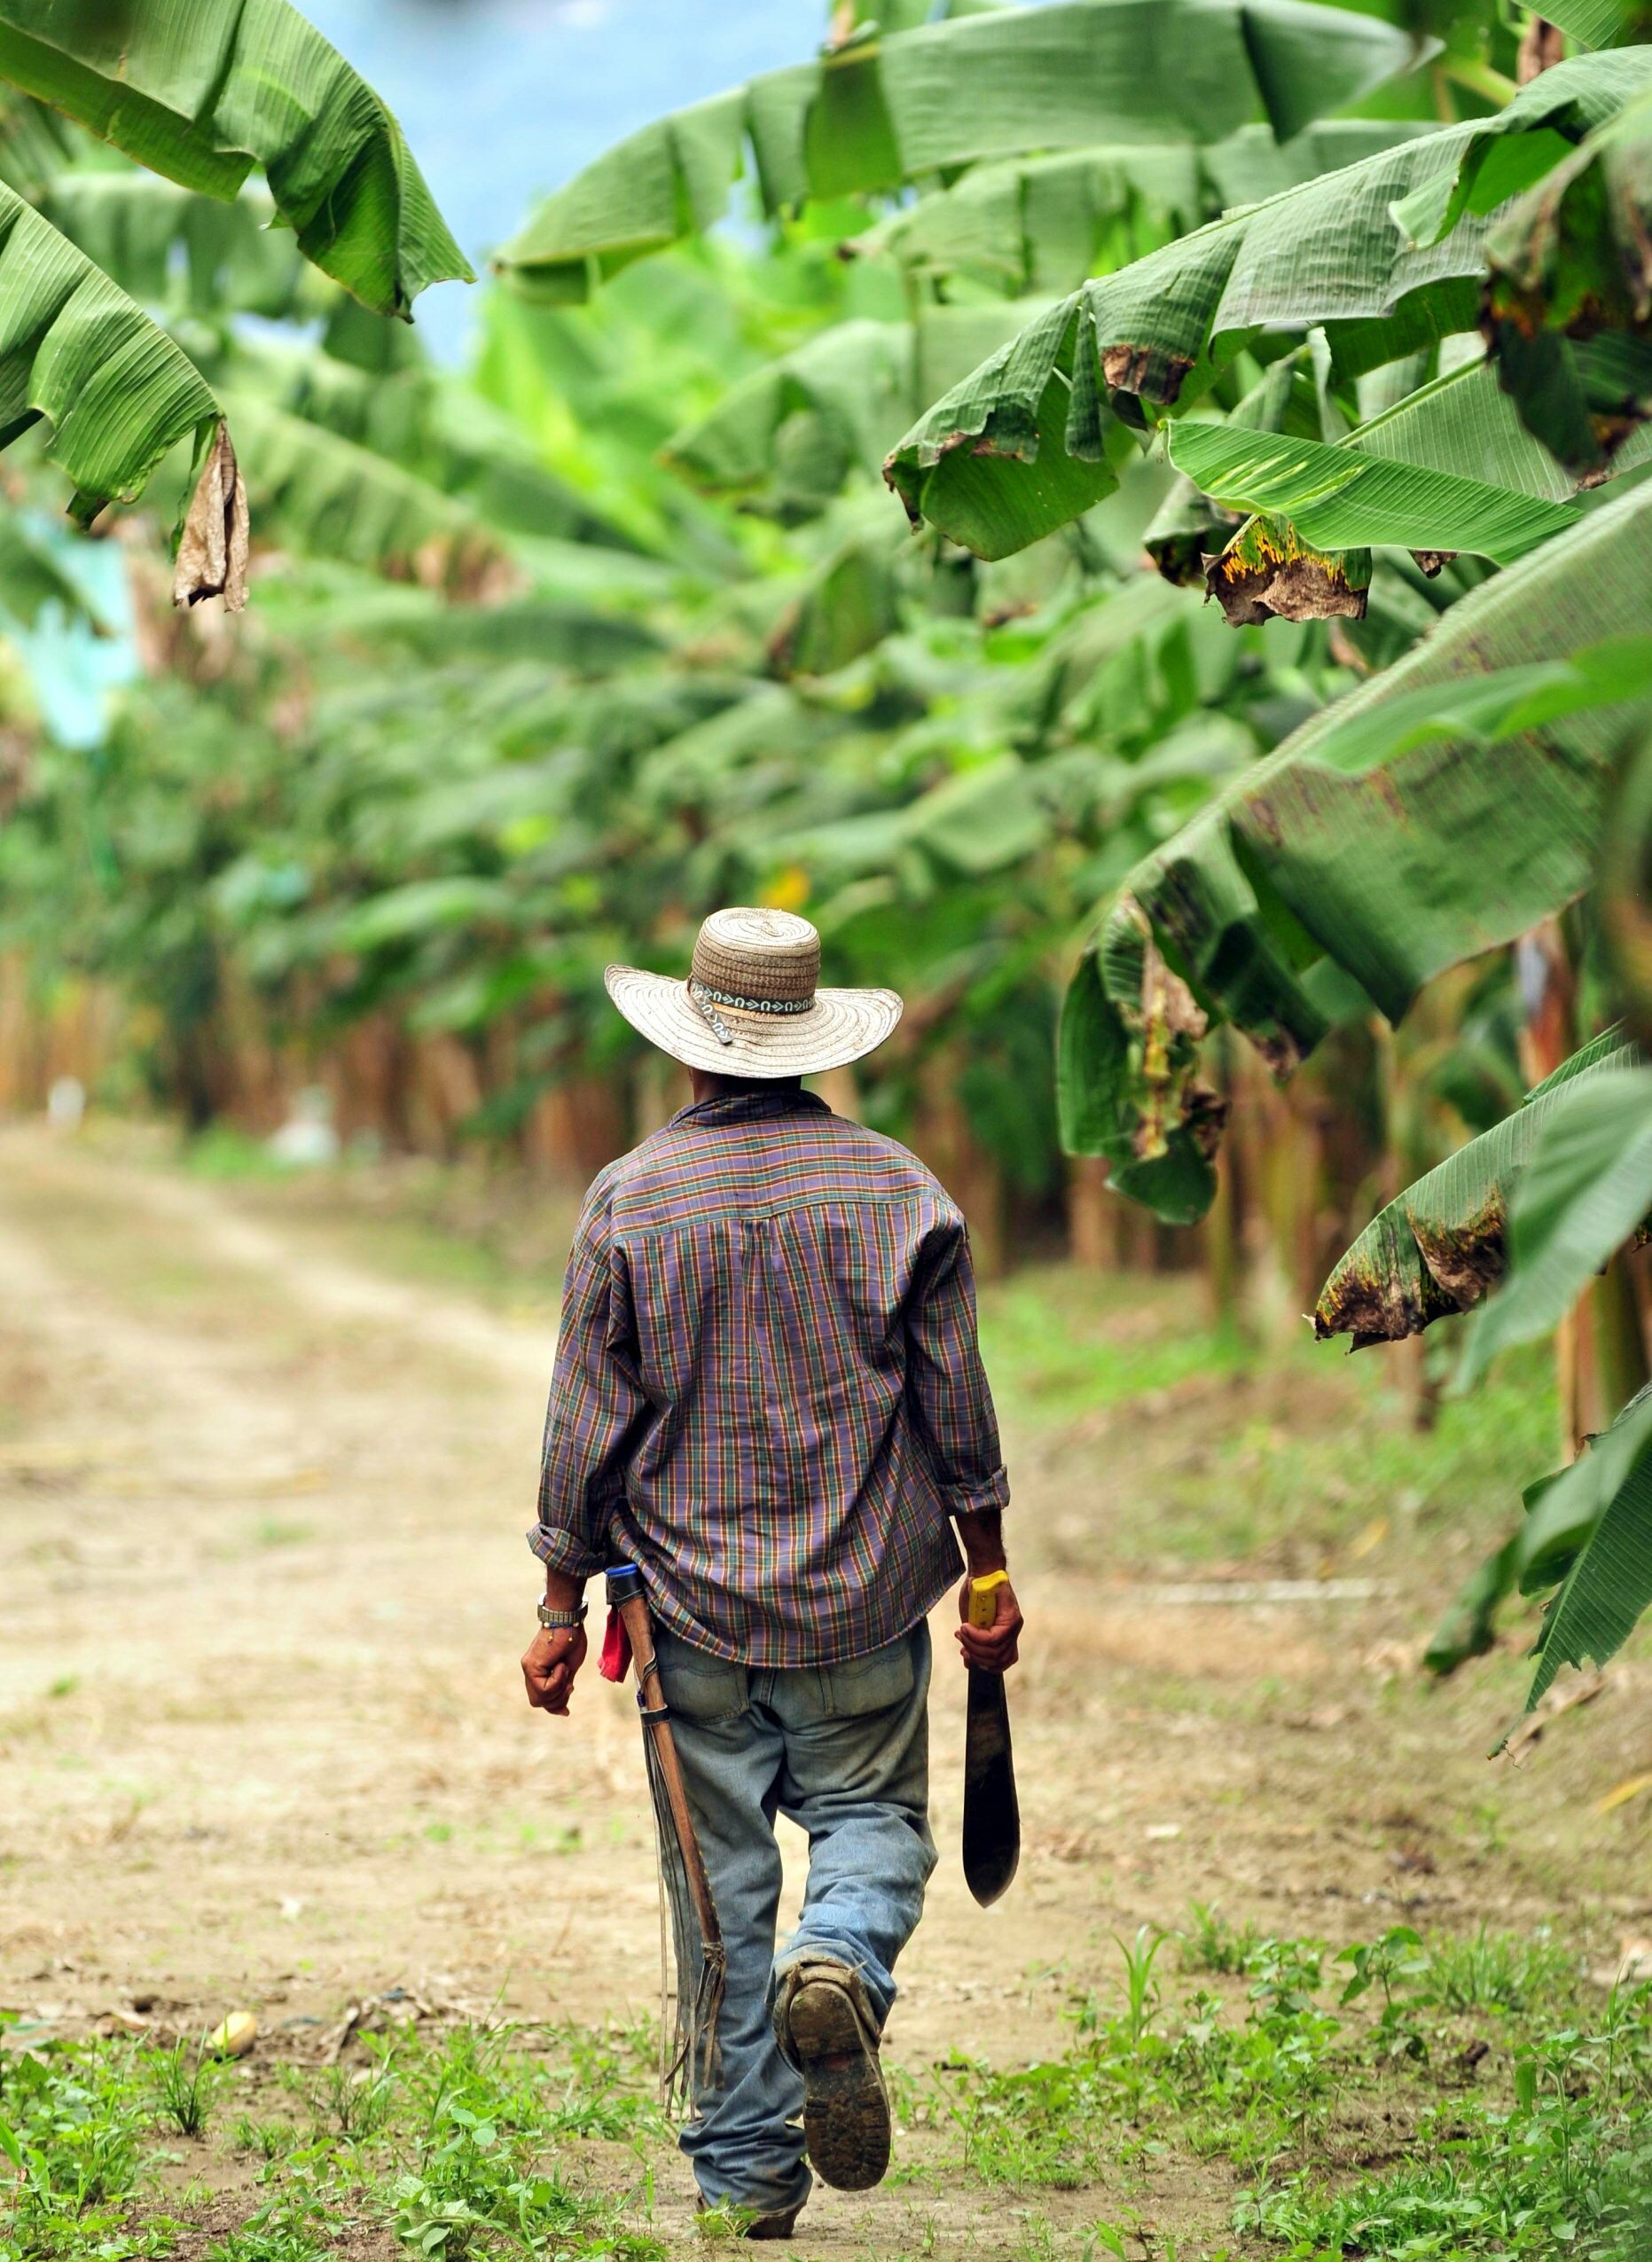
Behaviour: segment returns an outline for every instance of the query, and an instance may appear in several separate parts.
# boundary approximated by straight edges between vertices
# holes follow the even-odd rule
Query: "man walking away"
[[[582,1587],[614,1559],[637,1566],[654,1623],[662,1682],[728,1960],[716,2070],[681,2137],[706,2207],[732,2210],[747,2236],[789,2237],[816,2173],[843,2189],[874,2185],[888,2166],[891,2127],[877,2050],[896,1991],[892,1968],[917,1924],[936,1854],[928,1823],[928,1610],[965,1566],[975,1577],[1006,1568],[1000,1522],[1008,1488],[978,1344],[970,1256],[961,1214],[930,1173],[900,1145],[834,1115],[800,1078],[862,1058],[890,1034],[902,1008],[892,991],[819,989],[819,936],[806,920],[775,910],[728,909],[704,922],[687,982],[611,967],[608,994],[634,1027],[692,1072],[693,1102],[591,1186],[570,1256],[546,1428],[538,1521],[529,1541],[546,1570],[541,1630],[522,1661],[530,1704],[562,1715],[586,1650]],[[966,1663],[999,1672],[1015,1662],[1022,1615],[1006,1580],[990,1627],[971,1628],[961,1588],[959,1641]],[[776,1955],[781,1864],[772,1826],[781,1812],[807,1832],[810,1857],[802,1919]]]

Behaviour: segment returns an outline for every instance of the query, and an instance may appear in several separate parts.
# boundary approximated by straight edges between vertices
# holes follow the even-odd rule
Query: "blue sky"
[[[533,201],[622,136],[665,111],[712,94],[761,70],[807,59],[824,35],[826,0],[304,0],[306,12],[395,109],[447,219],[474,264],[515,229]],[[428,343],[446,359],[460,353],[468,319],[464,286],[445,285],[419,300],[418,323]]]

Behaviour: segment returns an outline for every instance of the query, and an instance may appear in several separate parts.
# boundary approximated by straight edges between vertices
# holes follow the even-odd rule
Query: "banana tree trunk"
[[[1525,1013],[1521,1041],[1522,1067],[1530,1085],[1550,1076],[1577,1048],[1576,982],[1567,943],[1557,920],[1551,919],[1519,939],[1514,946],[1515,969]],[[1556,1384],[1560,1407],[1561,1450],[1566,1462],[1576,1459],[1594,1426],[1599,1396],[1591,1299],[1585,1295],[1560,1324],[1555,1335]]]

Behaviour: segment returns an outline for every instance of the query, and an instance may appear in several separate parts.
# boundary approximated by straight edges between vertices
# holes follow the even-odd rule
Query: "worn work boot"
[[[787,1970],[776,2015],[781,2050],[803,2074],[805,2088],[803,2125],[809,2160],[826,2183],[840,2189],[862,2190],[879,2183],[888,2169],[891,2141],[890,2112],[878,2058],[878,2039],[858,1978],[849,1966],[820,1959],[795,1964]]]

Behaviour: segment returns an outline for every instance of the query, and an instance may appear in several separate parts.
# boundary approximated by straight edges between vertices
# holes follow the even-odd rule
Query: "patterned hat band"
[[[735,1037],[716,1008],[722,1006],[763,1014],[790,1017],[811,1012],[816,1001],[812,995],[793,998],[754,998],[721,990],[691,976],[685,984],[688,998],[723,1045],[731,1046]]]

